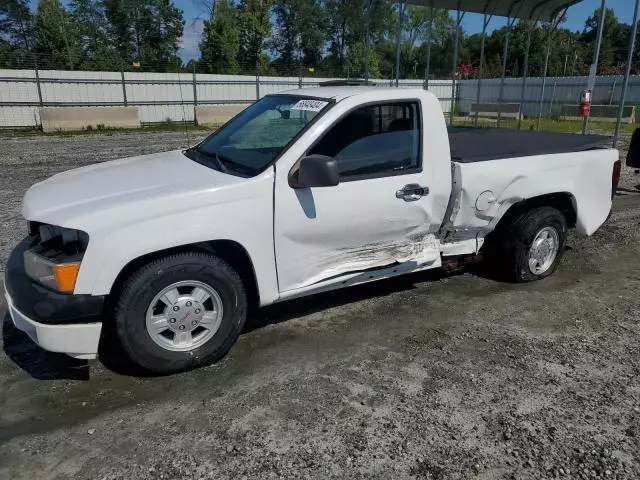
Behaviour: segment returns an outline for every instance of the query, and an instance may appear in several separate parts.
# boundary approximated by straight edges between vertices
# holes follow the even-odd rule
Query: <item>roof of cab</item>
[[[368,93],[372,91],[383,91],[392,89],[393,91],[412,90],[415,94],[415,89],[407,89],[387,87],[367,86],[332,86],[328,87],[322,87],[295,89],[279,92],[275,94],[291,95],[329,99],[333,99],[336,101],[340,101],[346,98],[360,94]]]

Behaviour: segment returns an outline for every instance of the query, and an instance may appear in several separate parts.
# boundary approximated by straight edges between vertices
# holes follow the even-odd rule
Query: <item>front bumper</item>
[[[42,348],[49,351],[64,353],[78,359],[92,359],[96,357],[102,327],[102,323],[70,324],[54,325],[39,323],[26,316],[15,307],[12,299],[5,289],[5,296],[9,313],[16,328],[24,332],[38,345]]]
[[[49,351],[65,353],[77,358],[96,358],[100,334],[102,326],[101,322],[105,298],[100,296],[65,294],[50,290],[35,282],[24,272],[23,254],[29,243],[24,241],[16,246],[8,261],[4,284],[6,298],[9,312],[15,326],[29,335],[34,342],[44,349]]]

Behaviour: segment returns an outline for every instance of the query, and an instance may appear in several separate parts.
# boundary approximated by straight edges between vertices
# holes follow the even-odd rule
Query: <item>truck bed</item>
[[[454,127],[449,130],[449,137],[452,160],[461,163],[470,163],[493,160],[551,154],[577,152],[589,150],[603,146],[612,141],[610,137],[598,135],[582,135],[566,133],[523,131],[508,129],[460,127]]]

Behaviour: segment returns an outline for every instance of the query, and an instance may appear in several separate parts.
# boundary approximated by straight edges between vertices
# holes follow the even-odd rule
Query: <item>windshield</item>
[[[275,95],[265,97],[252,105],[193,149],[186,151],[188,157],[209,167],[239,176],[250,177],[256,175],[266,168],[309,123],[329,104],[328,100],[315,99],[291,95]]]

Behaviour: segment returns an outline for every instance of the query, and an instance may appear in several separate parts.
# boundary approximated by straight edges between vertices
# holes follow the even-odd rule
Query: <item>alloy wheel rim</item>
[[[196,281],[182,281],[171,284],[160,291],[154,298],[147,309],[146,318],[146,328],[151,339],[159,346],[166,350],[173,351],[191,351],[203,345],[213,337],[219,329],[223,316],[223,307],[221,298],[217,291],[207,284]]]
[[[538,275],[546,273],[552,266],[557,256],[559,249],[559,235],[556,229],[552,227],[543,227],[535,236],[529,251],[528,263],[531,273]]]

